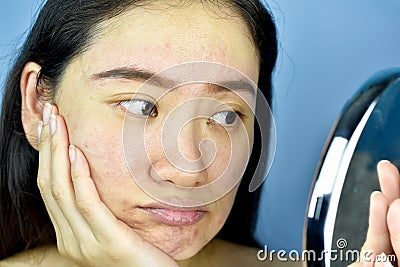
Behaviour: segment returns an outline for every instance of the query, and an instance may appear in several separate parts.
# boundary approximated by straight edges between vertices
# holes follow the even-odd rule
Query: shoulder
[[[215,266],[232,266],[271,267],[302,267],[304,263],[300,262],[279,261],[274,257],[269,257],[265,260],[259,260],[260,249],[258,248],[249,247],[236,244],[227,241],[216,239],[214,239],[203,252],[214,257]],[[270,260],[271,258],[276,260]]]
[[[57,266],[62,267],[73,266],[70,261],[60,255],[57,250],[56,246],[44,246],[33,249],[24,251],[17,254],[13,256],[0,261],[0,267],[50,267]]]

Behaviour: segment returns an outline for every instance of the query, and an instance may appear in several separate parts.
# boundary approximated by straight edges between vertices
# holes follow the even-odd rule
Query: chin
[[[201,250],[206,244],[170,244],[162,247],[158,247],[162,250],[172,258],[179,261],[186,260],[191,258],[200,252]]]
[[[181,253],[176,254],[178,255],[170,255],[169,253],[169,256],[173,258],[173,259],[177,261],[181,261],[189,259],[195,256],[201,249],[197,249],[199,250],[189,251],[184,251]]]
[[[213,237],[212,235],[198,235],[196,230],[194,234],[193,231],[186,231],[189,229],[182,229],[185,227],[167,227],[168,230],[164,229],[164,231],[155,235],[147,233],[142,237],[152,244],[157,247],[172,258],[179,261],[184,260],[191,258],[200,252],[209,242]]]

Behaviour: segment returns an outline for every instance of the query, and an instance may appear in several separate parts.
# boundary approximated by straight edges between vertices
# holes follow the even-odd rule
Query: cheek
[[[89,164],[92,179],[93,179],[100,194],[104,200],[115,196],[114,191],[121,191],[121,188],[125,188],[129,184],[134,184],[126,167],[125,161],[123,153],[121,124],[115,120],[111,120],[107,119],[107,115],[100,112],[96,114],[88,112],[81,111],[76,113],[65,114],[64,117],[68,127],[70,143],[81,149]]]
[[[217,232],[215,234],[223,227],[232,207],[234,199],[231,199],[231,195],[229,194],[224,197],[224,201],[223,205],[218,205],[218,210],[215,210],[213,221],[210,225],[210,228]],[[235,189],[233,190],[233,197],[236,193]]]
[[[107,167],[115,166],[120,166],[123,161],[122,144],[120,136],[121,136],[121,131],[116,127],[105,127],[107,123],[99,124],[89,122],[95,122],[89,118],[85,122],[85,118],[81,118],[81,121],[73,121],[70,125],[71,130],[69,134],[71,143],[79,147],[83,152],[89,162],[89,165],[94,168],[94,171],[98,171],[102,169],[107,170]],[[106,164],[99,168],[95,168],[100,164]]]
[[[210,177],[214,180],[222,178],[226,180],[223,185],[227,186],[227,190],[232,189],[232,184],[240,180],[246,168],[249,157],[251,152],[250,149],[250,141],[247,133],[239,135],[235,133],[230,133],[228,136],[219,137],[215,139],[217,145],[217,149],[215,158],[212,164],[208,170],[207,170]]]

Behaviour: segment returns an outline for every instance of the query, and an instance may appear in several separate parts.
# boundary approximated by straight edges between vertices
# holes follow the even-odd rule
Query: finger
[[[48,125],[49,120],[51,111],[51,105],[50,107],[46,104],[43,110],[43,120],[38,123],[39,150],[39,156],[38,179],[38,183],[39,189],[46,189],[49,184],[50,168],[51,160],[50,153],[51,155],[50,148],[50,141],[49,143],[50,135],[50,131]]]
[[[116,230],[129,227],[121,223],[101,200],[94,183],[90,176],[90,171],[88,163],[84,155],[80,149],[72,145],[71,145],[69,150],[70,160],[72,165],[71,169],[73,185],[74,186],[76,201],[78,209],[92,230],[94,236],[99,242],[110,241],[114,239],[117,234]],[[114,232],[110,232],[110,229],[115,229]]]
[[[51,105],[52,110],[51,108],[51,114],[58,115],[59,115],[59,111],[57,106],[55,105]]]
[[[365,262],[364,266],[373,266],[373,262],[378,254],[383,252],[388,254],[392,252],[392,250],[389,233],[386,220],[387,212],[389,205],[387,198],[380,192],[372,192],[370,200],[369,225],[366,242],[363,247],[363,254],[368,255],[368,259],[364,259]]]
[[[61,116],[50,115],[51,149],[51,189],[53,198],[59,207],[65,218],[66,219],[64,223],[68,224],[70,229],[75,237],[79,240],[84,240],[89,243],[89,239],[93,237],[89,227],[84,219],[77,209],[75,197],[75,193],[73,187],[70,170],[70,164],[68,152],[69,147],[68,134],[65,122]]]
[[[54,207],[54,202],[51,197],[49,193],[51,190],[51,158],[50,137],[50,133],[49,122],[52,109],[51,105],[46,103],[43,109],[43,121],[38,122],[39,148],[39,161],[37,182],[41,193],[42,197],[49,212],[53,215],[54,212],[57,213],[57,208],[50,209],[50,207]],[[57,216],[51,216],[54,218]]]
[[[376,260],[375,263],[374,267],[393,267],[393,266],[390,261],[389,257],[384,253],[380,253],[382,254],[378,255]]]
[[[57,247],[62,246],[63,244],[62,237],[61,237],[59,228],[52,213],[49,208],[46,201],[45,200],[44,192],[45,188],[48,188],[45,177],[45,171],[43,166],[45,161],[45,157],[44,155],[43,148],[39,147],[39,164],[37,180],[38,186],[39,189],[49,216],[55,230],[57,241]],[[42,134],[43,122],[39,121],[37,125],[37,130],[38,140],[40,140],[41,132]]]
[[[51,195],[51,180],[50,182],[51,173],[50,169],[51,163],[50,135],[50,131],[49,124],[50,116],[52,109],[51,105],[45,103],[45,107],[43,109],[43,121],[38,122],[38,126],[37,131],[38,131],[39,147],[39,161],[37,183],[42,197],[50,218],[53,224],[57,237],[57,243],[61,246],[63,243],[63,241],[58,221],[62,218],[62,214],[56,204]]]
[[[395,165],[386,160],[384,160],[379,162],[377,168],[379,180],[382,192],[387,198],[389,202],[390,203],[394,201],[396,199],[400,198],[400,178],[398,170]]]
[[[377,261],[376,263],[375,261],[374,267],[385,267],[383,262],[381,261]]]
[[[388,229],[390,234],[391,244],[392,242],[393,249],[396,255],[400,255],[400,199],[397,199],[390,205],[387,216]]]

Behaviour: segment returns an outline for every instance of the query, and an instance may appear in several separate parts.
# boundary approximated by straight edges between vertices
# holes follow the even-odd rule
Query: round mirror
[[[374,75],[357,93],[344,108],[333,128],[327,142],[318,168],[315,176],[308,204],[308,209],[304,231],[303,254],[303,260],[307,261],[307,266],[345,266],[361,258],[360,249],[364,243],[368,226],[369,203],[370,195],[373,191],[380,190],[376,168],[378,161],[385,159],[392,161],[396,166],[400,168],[400,69],[390,69]]]

